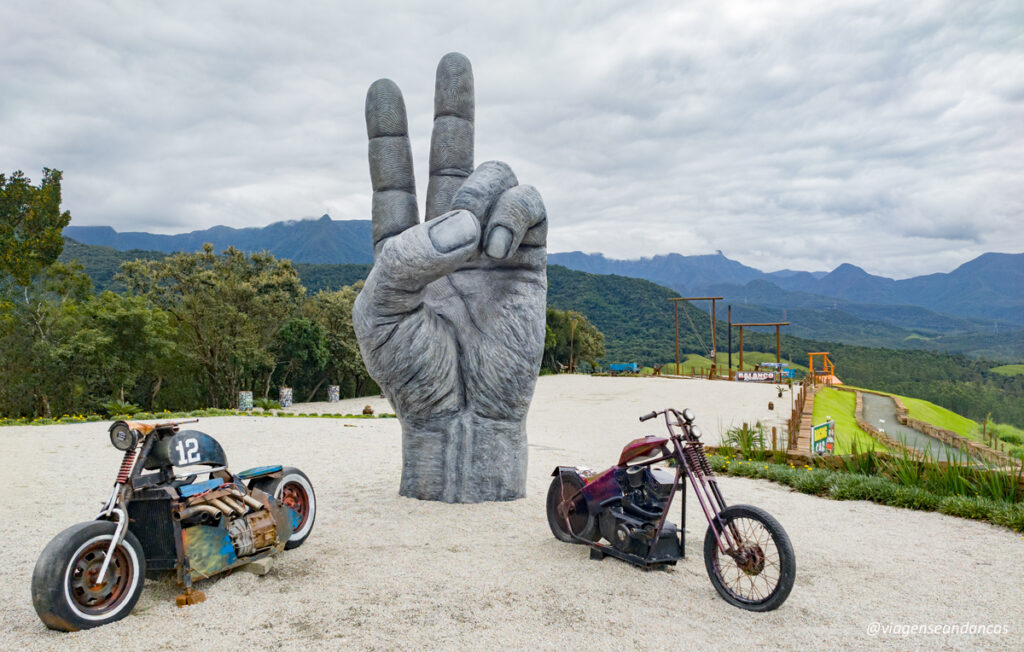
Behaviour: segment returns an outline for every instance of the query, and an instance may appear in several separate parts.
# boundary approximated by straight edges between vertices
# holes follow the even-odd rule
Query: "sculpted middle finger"
[[[497,161],[488,161],[480,165],[465,181],[452,199],[452,210],[467,210],[473,213],[480,221],[482,226],[486,226],[486,222],[494,204],[504,192],[518,185],[518,180],[509,166],[503,162]]]

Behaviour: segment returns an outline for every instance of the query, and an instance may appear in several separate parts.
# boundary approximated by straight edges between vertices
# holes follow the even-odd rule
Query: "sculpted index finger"
[[[373,191],[372,214],[372,228],[375,250],[386,239],[418,223],[418,212],[415,194],[415,185],[405,106],[400,89],[392,80],[382,79],[373,83],[368,90],[365,109],[369,147],[369,165]]]
[[[471,64],[463,54],[449,53],[442,58],[437,67],[435,87],[434,125],[432,134],[429,164],[429,178],[426,209],[426,219],[431,219],[449,211],[454,194],[473,170],[475,101],[474,96],[474,81]]]

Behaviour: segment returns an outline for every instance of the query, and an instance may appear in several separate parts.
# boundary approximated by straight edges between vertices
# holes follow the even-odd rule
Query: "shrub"
[[[919,487],[909,486],[900,486],[895,484],[895,492],[888,504],[892,506],[927,511],[936,511],[942,498]]]
[[[759,421],[753,428],[746,424],[742,426],[729,428],[723,440],[723,445],[732,446],[739,449],[744,458],[751,460],[763,460],[765,456],[766,445],[765,428]]]
[[[120,416],[131,416],[141,410],[140,406],[118,399],[114,399],[103,404],[102,406],[107,415],[111,417]]]
[[[792,487],[800,492],[815,495],[824,495],[830,493],[830,489],[834,472],[827,471],[822,469],[814,469],[799,472],[792,477]]]
[[[942,513],[954,516],[978,520],[988,520],[993,507],[993,503],[984,499],[961,496],[947,496],[941,500],[937,510]]]
[[[990,510],[989,517],[992,523],[1006,527],[1019,532],[1024,532],[1024,504],[1020,503],[1014,504],[1001,504],[994,507]]]
[[[847,457],[840,457],[841,463],[846,472],[851,473],[857,473],[865,475],[877,475],[880,469],[880,463],[877,455],[873,447],[866,452],[862,453],[858,451],[858,446],[856,441],[851,441],[851,455]]]
[[[1017,445],[1024,445],[1024,436],[1018,433],[1014,432],[1007,428],[1001,427],[993,427],[997,438],[1005,442]]]
[[[899,486],[885,478],[860,474],[837,474],[830,494],[832,498],[839,500],[866,500],[884,504],[891,504],[895,500],[899,490]]]
[[[265,411],[276,409],[281,409],[281,405],[279,401],[267,398],[258,398],[253,400],[253,407],[258,407]]]

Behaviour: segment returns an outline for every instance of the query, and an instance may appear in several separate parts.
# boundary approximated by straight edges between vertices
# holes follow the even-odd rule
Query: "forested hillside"
[[[788,315],[795,327],[783,330],[783,359],[806,365],[808,351],[830,351],[840,378],[847,383],[926,399],[980,421],[990,412],[995,420],[1024,426],[1024,375],[1004,375],[990,370],[998,363],[921,350],[894,350],[807,339],[786,334],[799,328],[800,313]],[[573,271],[558,265],[549,265],[549,306],[583,313],[605,336],[605,362],[636,362],[646,365],[671,362],[675,360],[673,303],[667,299],[679,295],[672,290],[641,279]],[[121,252],[108,248],[82,245],[69,241],[61,260],[79,259],[98,289],[119,288],[110,282],[122,261],[138,258],[152,259],[164,256],[157,252]],[[370,265],[299,264],[295,266],[308,293],[339,289],[366,277]],[[711,345],[709,314],[696,306],[680,304],[679,335],[681,353],[707,353]],[[775,352],[774,329],[745,329],[745,350]],[[717,322],[718,351],[726,351],[728,334],[725,306],[720,301]],[[734,332],[733,351],[738,352],[738,336]],[[837,335],[854,326],[836,327]]]

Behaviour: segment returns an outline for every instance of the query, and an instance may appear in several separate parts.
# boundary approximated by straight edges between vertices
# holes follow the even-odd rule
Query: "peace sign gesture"
[[[393,403],[403,428],[402,495],[449,502],[471,502],[514,499],[524,496],[527,455],[525,420],[541,360],[545,336],[547,216],[539,193],[532,186],[521,186],[509,166],[498,161],[473,166],[474,86],[471,65],[465,56],[453,52],[442,58],[437,70],[425,223],[419,221],[405,106],[398,86],[388,79],[377,80],[368,90],[366,106],[370,172],[373,189],[372,220],[375,264],[352,310],[355,330],[367,369]]]

